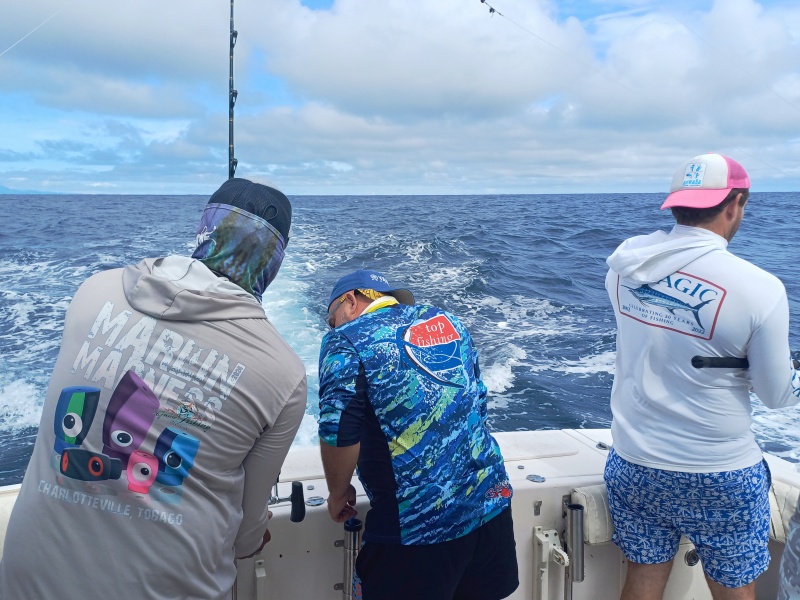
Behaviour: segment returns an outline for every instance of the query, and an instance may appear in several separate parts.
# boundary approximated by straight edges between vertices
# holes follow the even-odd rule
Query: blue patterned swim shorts
[[[685,535],[695,546],[707,576],[721,585],[732,588],[747,585],[767,569],[770,557],[768,548],[770,520],[769,493],[771,478],[765,461],[741,470],[712,473],[690,473],[654,469],[630,463],[619,457],[612,448],[607,459],[604,476],[608,490],[610,511],[615,529],[613,540],[620,548],[628,560],[641,564],[655,564],[672,560],[678,550],[681,534]]]

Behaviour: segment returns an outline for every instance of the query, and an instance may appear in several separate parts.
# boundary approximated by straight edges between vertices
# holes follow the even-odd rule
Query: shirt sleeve
[[[331,446],[350,446],[360,442],[360,426],[363,421],[363,368],[356,349],[346,337],[336,332],[331,332],[323,339],[319,362],[319,436],[320,440]]]
[[[774,409],[792,406],[800,402],[800,376],[793,366],[788,343],[789,321],[788,302],[785,291],[779,301],[763,322],[752,334],[747,353],[749,364],[749,375],[753,390],[766,407]]]
[[[235,543],[235,555],[239,557],[251,554],[259,548],[268,525],[268,503],[272,487],[277,480],[281,467],[305,413],[307,397],[307,384],[305,375],[294,390],[272,426],[263,432],[243,462],[245,473],[245,482],[242,502],[243,516]]]

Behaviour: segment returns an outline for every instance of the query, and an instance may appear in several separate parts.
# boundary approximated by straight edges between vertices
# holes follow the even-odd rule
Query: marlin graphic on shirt
[[[694,306],[652,288],[647,283],[637,288],[633,288],[628,286],[622,286],[630,290],[631,294],[642,304],[656,306],[668,310],[671,314],[675,315],[675,310],[683,310],[692,312],[697,323],[701,329],[705,330],[699,318],[699,312],[701,308],[715,299],[706,300]]]

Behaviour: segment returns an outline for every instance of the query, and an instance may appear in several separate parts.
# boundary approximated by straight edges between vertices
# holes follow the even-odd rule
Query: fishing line
[[[31,35],[48,22],[64,10],[65,6],[63,6],[45,20],[16,42],[10,46],[0,54],[0,58],[8,52]]]
[[[488,7],[491,15],[496,14],[506,19],[511,23],[552,48],[560,52],[580,65],[589,69],[593,75],[597,75],[606,80],[629,92],[636,93],[636,89],[616,80],[601,72],[597,67],[578,58],[518,23],[496,9],[484,0],[479,0]],[[681,122],[683,121],[683,117],[666,109],[653,105],[653,108]]]
[[[599,73],[594,66],[579,59],[530,30],[497,10],[484,0],[479,0],[489,8],[490,16],[496,14],[504,18],[514,25],[536,38],[545,44],[560,52],[581,65],[591,69],[595,73],[599,74]]]
[[[491,15],[497,14],[529,34],[538,39],[547,45],[557,50],[583,66],[590,68],[594,73],[605,77],[610,81],[630,91],[636,91],[622,83],[605,76],[597,70],[594,66],[584,62],[523,26],[499,11],[493,7],[484,0],[479,0],[488,7]],[[722,51],[715,47],[685,23],[672,14],[668,15],[707,46],[718,53],[724,54]],[[789,106],[800,112],[800,107],[779,93],[771,87],[767,85],[766,89]],[[755,80],[755,77],[746,70],[740,64],[734,64],[739,70],[750,78]],[[728,64],[733,64],[730,60]],[[678,116],[667,112],[673,116]]]
[[[737,147],[732,148],[743,155],[749,156],[754,161],[760,163],[769,169],[778,171],[790,178],[791,174],[777,165],[770,163],[752,153]],[[704,44],[718,54],[725,56],[725,52],[710,43],[685,23],[673,15],[669,16],[682,26]],[[800,112],[800,108],[789,100],[781,95],[770,86],[765,86],[768,91],[794,109]],[[756,78],[739,64],[726,59],[729,64],[737,68],[752,80]]]
[[[518,23],[499,11],[484,0],[479,0],[489,8],[490,15],[498,15],[542,42],[560,52],[577,63],[590,69],[593,74],[599,76],[629,92],[637,92],[637,89],[628,86],[604,74],[594,66],[585,62]],[[741,153],[748,156],[770,168],[789,176],[788,172],[753,155],[749,152],[733,147]],[[655,109],[668,116],[677,119],[679,123],[683,122],[684,118],[668,110],[655,105],[650,105]],[[669,15],[705,44],[713,49],[709,43],[685,24],[672,15]],[[790,106],[800,112],[800,108],[768,86],[767,89]],[[739,67],[746,75],[750,76],[743,68]]]
[[[724,57],[725,56],[725,52],[711,44],[691,28],[685,23],[673,15],[669,15],[677,22],[706,45],[713,50]],[[789,100],[780,94],[770,86],[766,86],[767,90],[791,107],[800,112],[800,107]],[[752,80],[757,79],[739,64],[729,60],[727,62],[738,69]]]

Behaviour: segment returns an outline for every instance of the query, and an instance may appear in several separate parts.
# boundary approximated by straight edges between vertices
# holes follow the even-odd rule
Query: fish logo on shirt
[[[666,309],[675,316],[675,310],[683,310],[693,313],[695,319],[699,327],[704,330],[705,329],[700,320],[699,311],[706,305],[715,300],[712,299],[701,302],[693,306],[674,297],[654,289],[647,284],[643,284],[641,287],[635,288],[623,285],[641,304],[654,306]]]
[[[202,228],[202,229],[196,236],[196,247],[200,246],[207,241],[211,240],[212,245],[215,245],[215,241],[210,239],[212,235],[213,235],[217,228],[216,226],[209,230],[207,225]]]
[[[444,315],[439,315],[430,319],[414,322],[407,329],[398,331],[398,342],[409,361],[419,371],[438,382],[444,385],[456,387],[463,387],[463,385],[450,381],[443,373],[462,366],[460,343],[461,337],[452,322]]]
[[[177,408],[176,413],[179,417],[186,419],[190,419],[195,418],[197,412],[197,408],[194,402],[181,400]]]

